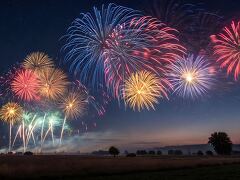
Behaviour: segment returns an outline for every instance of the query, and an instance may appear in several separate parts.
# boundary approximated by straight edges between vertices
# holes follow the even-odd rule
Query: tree
[[[212,145],[217,154],[222,155],[230,155],[232,150],[232,140],[231,142],[229,135],[228,137],[227,133],[223,132],[213,132],[215,133],[211,134],[211,138],[210,136],[209,139],[208,143]]]
[[[118,155],[120,153],[118,149],[116,147],[112,146],[109,148],[109,154],[113,155],[114,157]]]

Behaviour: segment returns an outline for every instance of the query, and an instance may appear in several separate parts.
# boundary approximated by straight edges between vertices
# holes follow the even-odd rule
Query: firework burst
[[[40,52],[34,52],[30,54],[24,59],[23,66],[25,69],[29,69],[33,71],[38,74],[45,70],[46,69],[55,67],[54,66],[54,64],[52,60],[47,54]]]
[[[55,100],[64,94],[65,91],[68,84],[67,77],[65,73],[61,70],[57,69],[50,68],[46,69],[41,73],[39,74],[40,84],[40,95],[41,95],[52,100]]]
[[[62,97],[62,101],[61,102],[60,107],[63,111],[65,115],[64,121],[63,122],[61,134],[60,139],[60,145],[61,143],[65,126],[66,120],[68,118],[76,118],[83,115],[85,112],[87,107],[88,101],[88,96],[86,92],[78,89],[74,90],[72,88],[67,94],[67,96]]]
[[[16,103],[10,102],[6,104],[0,109],[0,117],[3,121],[8,123],[9,125],[9,151],[11,151],[12,143],[11,144],[12,134],[12,125],[17,122],[21,120],[23,112],[23,111],[22,107],[18,104]]]
[[[185,58],[182,58],[172,64],[168,67],[170,69],[169,78],[171,83],[172,83],[174,90],[174,92],[184,97],[192,97],[192,98],[203,95],[204,94],[209,90],[214,83],[214,77],[215,73],[213,70],[214,68],[207,61],[204,56],[200,56],[194,57],[193,55],[189,55]]]
[[[67,42],[63,49],[67,52],[65,59],[66,61],[71,63],[71,69],[75,69],[75,72],[79,72],[81,81],[85,84],[91,82],[94,87],[98,86],[102,84],[106,85],[109,92],[115,97],[119,98],[122,86],[125,80],[134,72],[144,70],[156,73],[161,74],[164,69],[163,65],[172,61],[179,57],[185,50],[178,42],[176,35],[177,31],[174,29],[168,27],[156,19],[149,17],[140,15],[138,11],[120,6],[111,4],[106,8],[103,7],[101,11],[94,9],[94,14],[83,14],[81,18],[77,18],[69,29]],[[105,21],[104,25],[101,24]]]
[[[168,97],[167,96],[165,87],[162,85],[161,81],[156,75],[146,71],[142,71],[131,75],[131,77],[125,82],[125,86],[123,95],[126,103],[127,104],[133,109],[138,109],[138,112],[139,111],[144,108],[150,109],[151,108],[155,109],[154,108],[154,104],[158,102],[158,98],[164,96]]]
[[[24,69],[19,71],[18,71],[12,81],[11,84],[12,91],[16,94],[15,95],[23,100],[29,101],[38,99],[38,95],[39,81],[37,76],[33,71]]]
[[[14,124],[15,123],[20,120],[21,120],[23,112],[23,111],[22,107],[18,104],[16,103],[10,102],[6,104],[0,109],[0,118],[4,121],[8,123]]]
[[[103,5],[101,11],[94,7],[94,12],[92,13],[81,14],[81,17],[76,19],[71,26],[68,31],[67,38],[67,42],[63,49],[66,52],[65,61],[71,63],[71,70],[75,70],[75,73],[80,73],[80,80],[85,83],[90,81],[96,88],[96,85],[104,83],[104,53],[107,46],[106,41],[110,34],[112,34],[114,29],[120,24],[122,24],[136,16],[138,12],[132,9],[121,6],[118,6],[114,4],[109,4],[107,7]]]
[[[75,119],[80,116],[84,114],[86,110],[88,101],[87,100],[87,94],[78,90],[72,90],[68,92],[67,95],[62,97],[62,99],[60,107],[63,111],[66,117],[69,118],[75,118]]]
[[[112,34],[107,38],[106,43],[108,48],[105,48],[104,53],[105,61],[104,59],[105,80],[108,88],[115,91],[113,93],[114,97],[118,97],[122,86],[124,82],[133,72],[145,70],[156,74],[162,76],[165,72],[165,65],[170,63],[181,57],[180,54],[183,54],[185,50],[178,42],[178,40],[176,36],[177,32],[176,30],[169,27],[154,18],[146,16],[138,18],[133,18],[130,22],[119,25],[114,29]]]
[[[240,69],[240,21],[236,23],[232,21],[231,27],[224,27],[223,32],[217,35],[212,35],[211,38],[214,45],[214,54],[217,55],[217,62],[221,63],[220,67],[223,68],[227,67],[227,74],[229,74],[234,71],[234,76],[235,80],[237,80],[239,75]]]

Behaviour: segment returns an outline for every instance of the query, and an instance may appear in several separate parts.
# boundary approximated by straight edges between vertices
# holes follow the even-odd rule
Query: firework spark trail
[[[66,120],[68,118],[72,118],[76,119],[76,118],[81,116],[84,114],[87,107],[88,102],[88,95],[84,89],[71,89],[67,94],[67,96],[63,96],[60,103],[60,107],[63,111],[65,115],[63,122],[62,127],[60,138],[60,144],[61,146]]]
[[[22,121],[22,135],[23,147],[24,153],[26,149],[26,145],[25,132],[25,127],[24,118]]]
[[[67,117],[65,115],[63,122],[61,131],[60,140],[60,146],[62,143],[63,134],[64,130]]]
[[[12,145],[12,149],[14,147],[15,143],[16,140],[18,135],[20,136],[21,131],[20,133],[21,129],[22,131],[22,125],[19,126],[14,139]]]
[[[51,129],[50,125],[49,127],[45,134],[43,139],[43,143],[41,144],[44,144],[46,138]]]
[[[51,129],[50,127],[52,140],[53,146],[55,144],[54,139],[54,134],[53,123],[50,123],[50,125]]]
[[[42,152],[43,140],[44,126],[44,125],[46,117],[46,113],[44,113],[43,122],[42,120],[41,134],[41,150]]]
[[[37,115],[35,114],[32,119],[29,125],[28,126],[28,130],[26,134],[27,138],[26,139],[26,147],[28,147],[29,141],[31,137],[31,136],[34,137],[33,132],[33,128],[34,130],[35,126],[33,126],[37,124],[35,123],[34,125],[32,125]],[[33,137],[33,140],[35,144],[35,141]]]

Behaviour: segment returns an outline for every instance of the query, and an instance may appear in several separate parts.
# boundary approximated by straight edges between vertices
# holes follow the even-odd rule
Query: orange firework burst
[[[61,70],[52,68],[47,68],[49,69],[45,69],[42,73],[39,74],[40,84],[40,95],[43,95],[41,96],[46,97],[52,100],[55,100],[64,94],[65,91],[68,84],[67,77],[65,73]]]
[[[19,104],[12,102],[10,102],[6,104],[0,109],[0,118],[4,121],[8,123],[13,124],[20,120],[21,120],[22,114],[23,114],[23,110],[21,106]]]
[[[66,117],[72,118],[76,118],[83,115],[85,112],[87,105],[88,101],[87,100],[87,95],[86,93],[79,90],[72,90],[67,93],[67,96],[63,96],[61,102],[60,107],[63,111],[64,112]]]
[[[163,95],[167,96],[165,89],[161,82],[160,77],[159,79],[156,75],[146,71],[142,71],[131,75],[131,77],[125,82],[124,97],[125,100],[128,105],[135,110],[136,108],[139,111],[145,107],[149,110],[151,108],[155,109],[154,108],[154,103],[158,103],[158,98],[162,96]]]
[[[237,80],[240,72],[240,20],[238,23],[232,22],[231,27],[224,27],[223,32],[216,36],[217,35],[212,35],[211,37],[212,41],[214,44],[214,52],[217,56],[217,62],[221,62],[221,68],[227,67],[227,74],[229,74],[234,71],[234,76],[235,80]]]
[[[76,119],[77,117],[82,116],[85,112],[87,107],[88,99],[88,94],[84,91],[78,90],[80,89],[75,90],[71,89],[67,94],[67,96],[62,96],[61,100],[60,107],[63,111],[65,115],[65,116],[62,127],[60,139],[60,143],[61,143],[63,135],[65,125],[67,117],[68,118],[72,118]]]
[[[45,70],[47,68],[53,68],[54,66],[54,64],[52,60],[47,54],[40,52],[34,52],[30,54],[24,59],[23,66],[24,68],[32,70],[38,74]]]
[[[37,76],[33,71],[24,69],[17,72],[11,84],[12,91],[16,94],[15,95],[24,100],[29,101],[38,99],[38,95],[39,81]]]

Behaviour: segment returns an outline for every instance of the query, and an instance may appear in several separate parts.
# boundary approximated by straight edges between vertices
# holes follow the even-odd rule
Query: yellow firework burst
[[[138,112],[139,111],[144,108],[150,109],[151,108],[155,109],[154,108],[154,103],[158,103],[158,98],[163,96],[162,95],[162,94],[166,95],[165,89],[161,83],[160,79],[155,75],[149,72],[145,71],[142,71],[131,75],[129,79],[125,81],[124,97],[126,104],[128,104],[133,110],[138,109]]]
[[[6,104],[0,109],[0,118],[4,121],[8,123],[14,124],[15,123],[18,121],[20,121],[23,113],[23,111],[22,107],[18,104],[13,102],[10,102]]]
[[[68,82],[66,74],[61,70],[52,68],[47,68],[49,69],[45,69],[42,73],[39,74],[40,83],[40,87],[39,91],[41,96],[48,98],[52,100],[55,100],[64,94],[65,91],[68,84]]]
[[[63,111],[64,112],[66,117],[71,118],[76,118],[83,115],[85,113],[87,106],[88,101],[87,100],[87,95],[85,92],[81,92],[80,90],[75,91],[71,90],[71,91],[67,93],[67,96],[63,96],[61,102],[60,106]]]
[[[41,52],[34,52],[30,54],[24,59],[23,66],[25,69],[29,69],[32,70],[38,74],[45,70],[47,68],[52,68],[54,67],[54,63],[52,59],[46,54]]]

